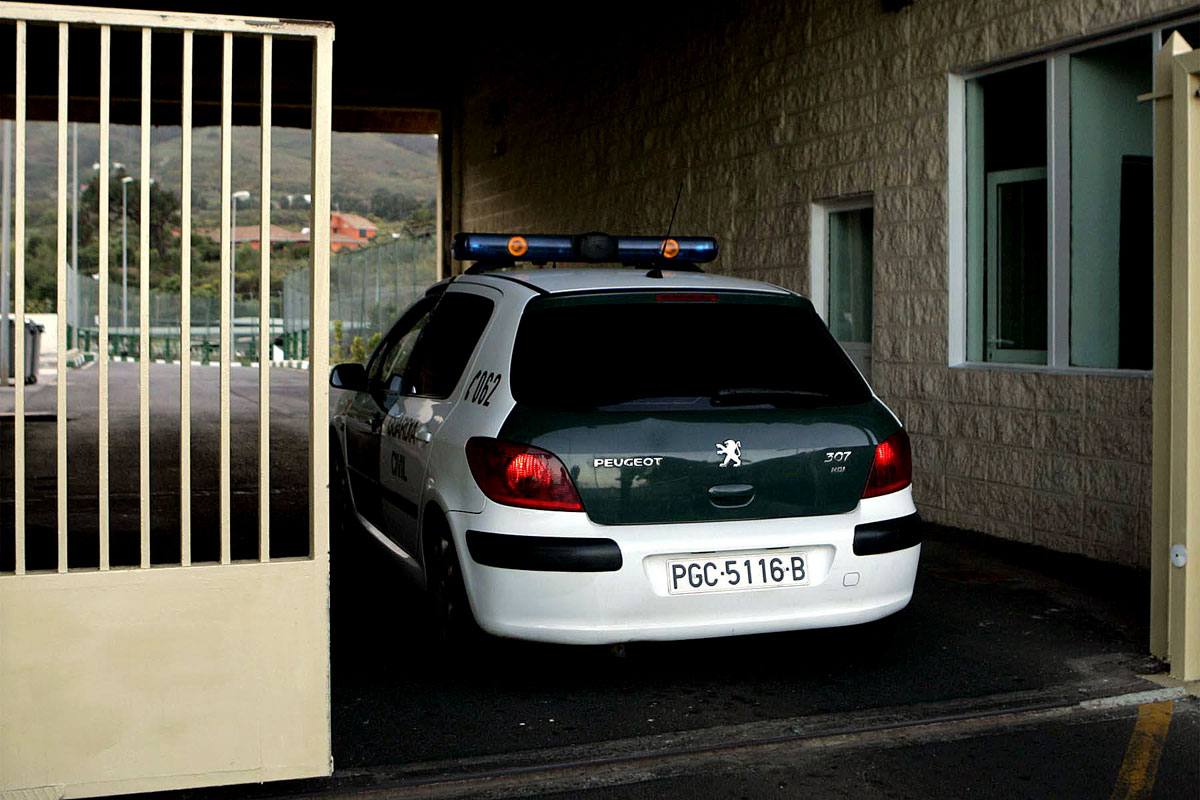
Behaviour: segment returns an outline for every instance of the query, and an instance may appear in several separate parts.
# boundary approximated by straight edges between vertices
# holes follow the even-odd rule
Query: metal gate
[[[270,544],[269,358],[258,359],[258,559],[238,561],[231,552],[231,253],[231,162],[235,36],[260,42],[260,197],[270,198],[273,52],[276,40],[298,40],[311,44],[312,235],[310,309],[313,331],[328,330],[329,219],[332,25],[319,23],[0,2],[0,33],[14,30],[15,82],[13,90],[13,304],[18,336],[26,313],[26,173],[31,29],[48,27],[57,34],[57,109],[57,330],[55,434],[57,518],[57,568],[27,569],[27,389],[16,381],[11,416],[14,512],[11,569],[0,573],[0,796],[76,796],[294,778],[329,774],[327,407],[328,336],[313,336],[308,387],[308,556],[272,560]],[[180,270],[181,340],[190,339],[194,43],[201,36],[220,40],[220,177],[221,207],[218,508],[219,554],[211,563],[192,563],[192,370],[186,354],[179,366],[179,517],[177,564],[160,564],[151,553],[151,362],[149,305],[152,76],[162,68],[154,44],[182,38],[179,95],[181,190]],[[140,33],[140,230],[137,464],[110,465],[110,392],[108,280],[100,280],[96,413],[97,461],[98,565],[80,570],[70,564],[72,499],[68,493],[68,459],[78,458],[67,435],[68,260],[67,256],[68,118],[72,37],[99,31],[98,79],[99,165],[110,162],[112,33]],[[138,470],[140,561],[122,569],[110,561],[110,479],[112,469]],[[109,275],[109,169],[99,169],[98,274]],[[270,247],[263,247],[260,268],[260,348],[269,342]],[[261,241],[270,242],[270,202],[261,203]],[[24,347],[14,347],[14,375],[25,375]]]
[[[1200,55],[1176,31],[1156,56],[1155,92],[1143,98],[1155,103],[1155,279],[1153,421],[1153,490],[1151,560],[1151,651],[1171,663],[1171,677],[1189,681],[1200,679],[1200,225],[1195,224],[1200,210]]]

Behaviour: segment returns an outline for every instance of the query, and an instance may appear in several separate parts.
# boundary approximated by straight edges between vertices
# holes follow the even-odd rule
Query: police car
[[[912,498],[910,441],[897,417],[877,398],[806,299],[776,286],[698,271],[718,253],[715,239],[695,237],[544,236],[470,233],[454,237],[454,258],[476,262],[461,275],[438,283],[402,315],[365,365],[339,363],[330,373],[337,395],[331,421],[333,522],[362,528],[388,548],[427,590],[444,631],[481,629],[500,636],[566,643],[602,643],[724,636],[865,623],[901,610],[911,599],[920,550],[920,526]]]

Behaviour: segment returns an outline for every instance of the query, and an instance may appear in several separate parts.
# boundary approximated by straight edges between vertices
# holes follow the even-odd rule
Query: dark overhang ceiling
[[[732,13],[718,1],[643,3],[620,0],[586,8],[593,16],[580,16],[584,7],[558,3],[464,3],[424,2],[303,5],[275,1],[225,2],[116,2],[108,6],[280,18],[314,18],[332,22],[336,28],[333,81],[334,127],[338,130],[438,131],[438,111],[453,106],[479,69],[494,73],[519,65],[542,64],[550,71],[564,63],[616,57],[630,49],[658,51],[666,58],[684,33]],[[308,126],[312,49],[300,42],[276,40],[274,86],[276,125]],[[53,28],[30,25],[28,74],[29,118],[53,119],[56,113],[57,41]],[[71,119],[96,120],[98,104],[98,33],[78,26],[72,30]],[[138,122],[140,53],[136,32],[113,30],[113,122]],[[178,122],[181,36],[159,33],[153,42],[153,117],[156,124]],[[210,125],[219,122],[220,78],[220,37],[197,35],[195,47],[195,125]],[[259,44],[250,38],[235,40],[235,124],[257,123]],[[12,117],[13,60],[0,58],[0,115]],[[11,24],[0,26],[0,42],[11,36]]]
[[[333,82],[334,128],[340,130],[382,130],[431,133],[438,131],[438,112],[452,83],[439,30],[446,13],[408,3],[379,7],[368,4],[328,4],[318,8],[336,27]],[[311,84],[311,44],[277,38],[274,49],[274,120],[279,125],[303,127],[308,125]],[[27,94],[29,119],[53,119],[57,113],[57,34],[52,26],[28,26]],[[99,36],[97,30],[73,25],[71,38],[70,117],[84,122],[98,119]],[[137,123],[139,111],[140,38],[136,31],[114,29],[112,36],[112,122]],[[179,123],[182,36],[163,32],[154,36],[152,90],[155,124]],[[218,124],[221,83],[221,37],[196,33],[194,49],[194,124]],[[258,120],[260,48],[256,39],[234,37],[234,124],[255,124]],[[117,2],[109,6],[282,18],[297,18],[298,4],[274,2],[242,3]],[[0,116],[13,116],[14,61],[11,57],[0,60]],[[0,23],[0,52],[12,53],[13,25]]]

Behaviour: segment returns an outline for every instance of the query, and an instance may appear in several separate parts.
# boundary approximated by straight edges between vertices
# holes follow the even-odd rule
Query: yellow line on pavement
[[[1137,800],[1150,797],[1154,786],[1160,757],[1166,739],[1174,705],[1173,701],[1141,704],[1138,709],[1138,718],[1132,734],[1110,800]]]

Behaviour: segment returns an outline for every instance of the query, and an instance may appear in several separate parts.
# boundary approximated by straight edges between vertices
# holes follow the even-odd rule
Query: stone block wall
[[[808,292],[810,211],[813,202],[871,192],[875,203],[874,388],[905,422],[913,436],[916,502],[926,519],[1129,565],[1148,565],[1150,490],[1150,380],[1146,377],[949,367],[947,75],[1196,7],[1176,0],[919,0],[897,12],[884,12],[880,0],[766,0],[762,2],[675,4],[643,12],[639,25],[600,25],[591,37],[582,32],[560,45],[479,51],[472,56],[461,108],[452,109],[456,179],[455,230],[664,233],[678,186],[683,186],[674,232],[718,236],[722,253],[713,270],[764,280],[804,293]]]

